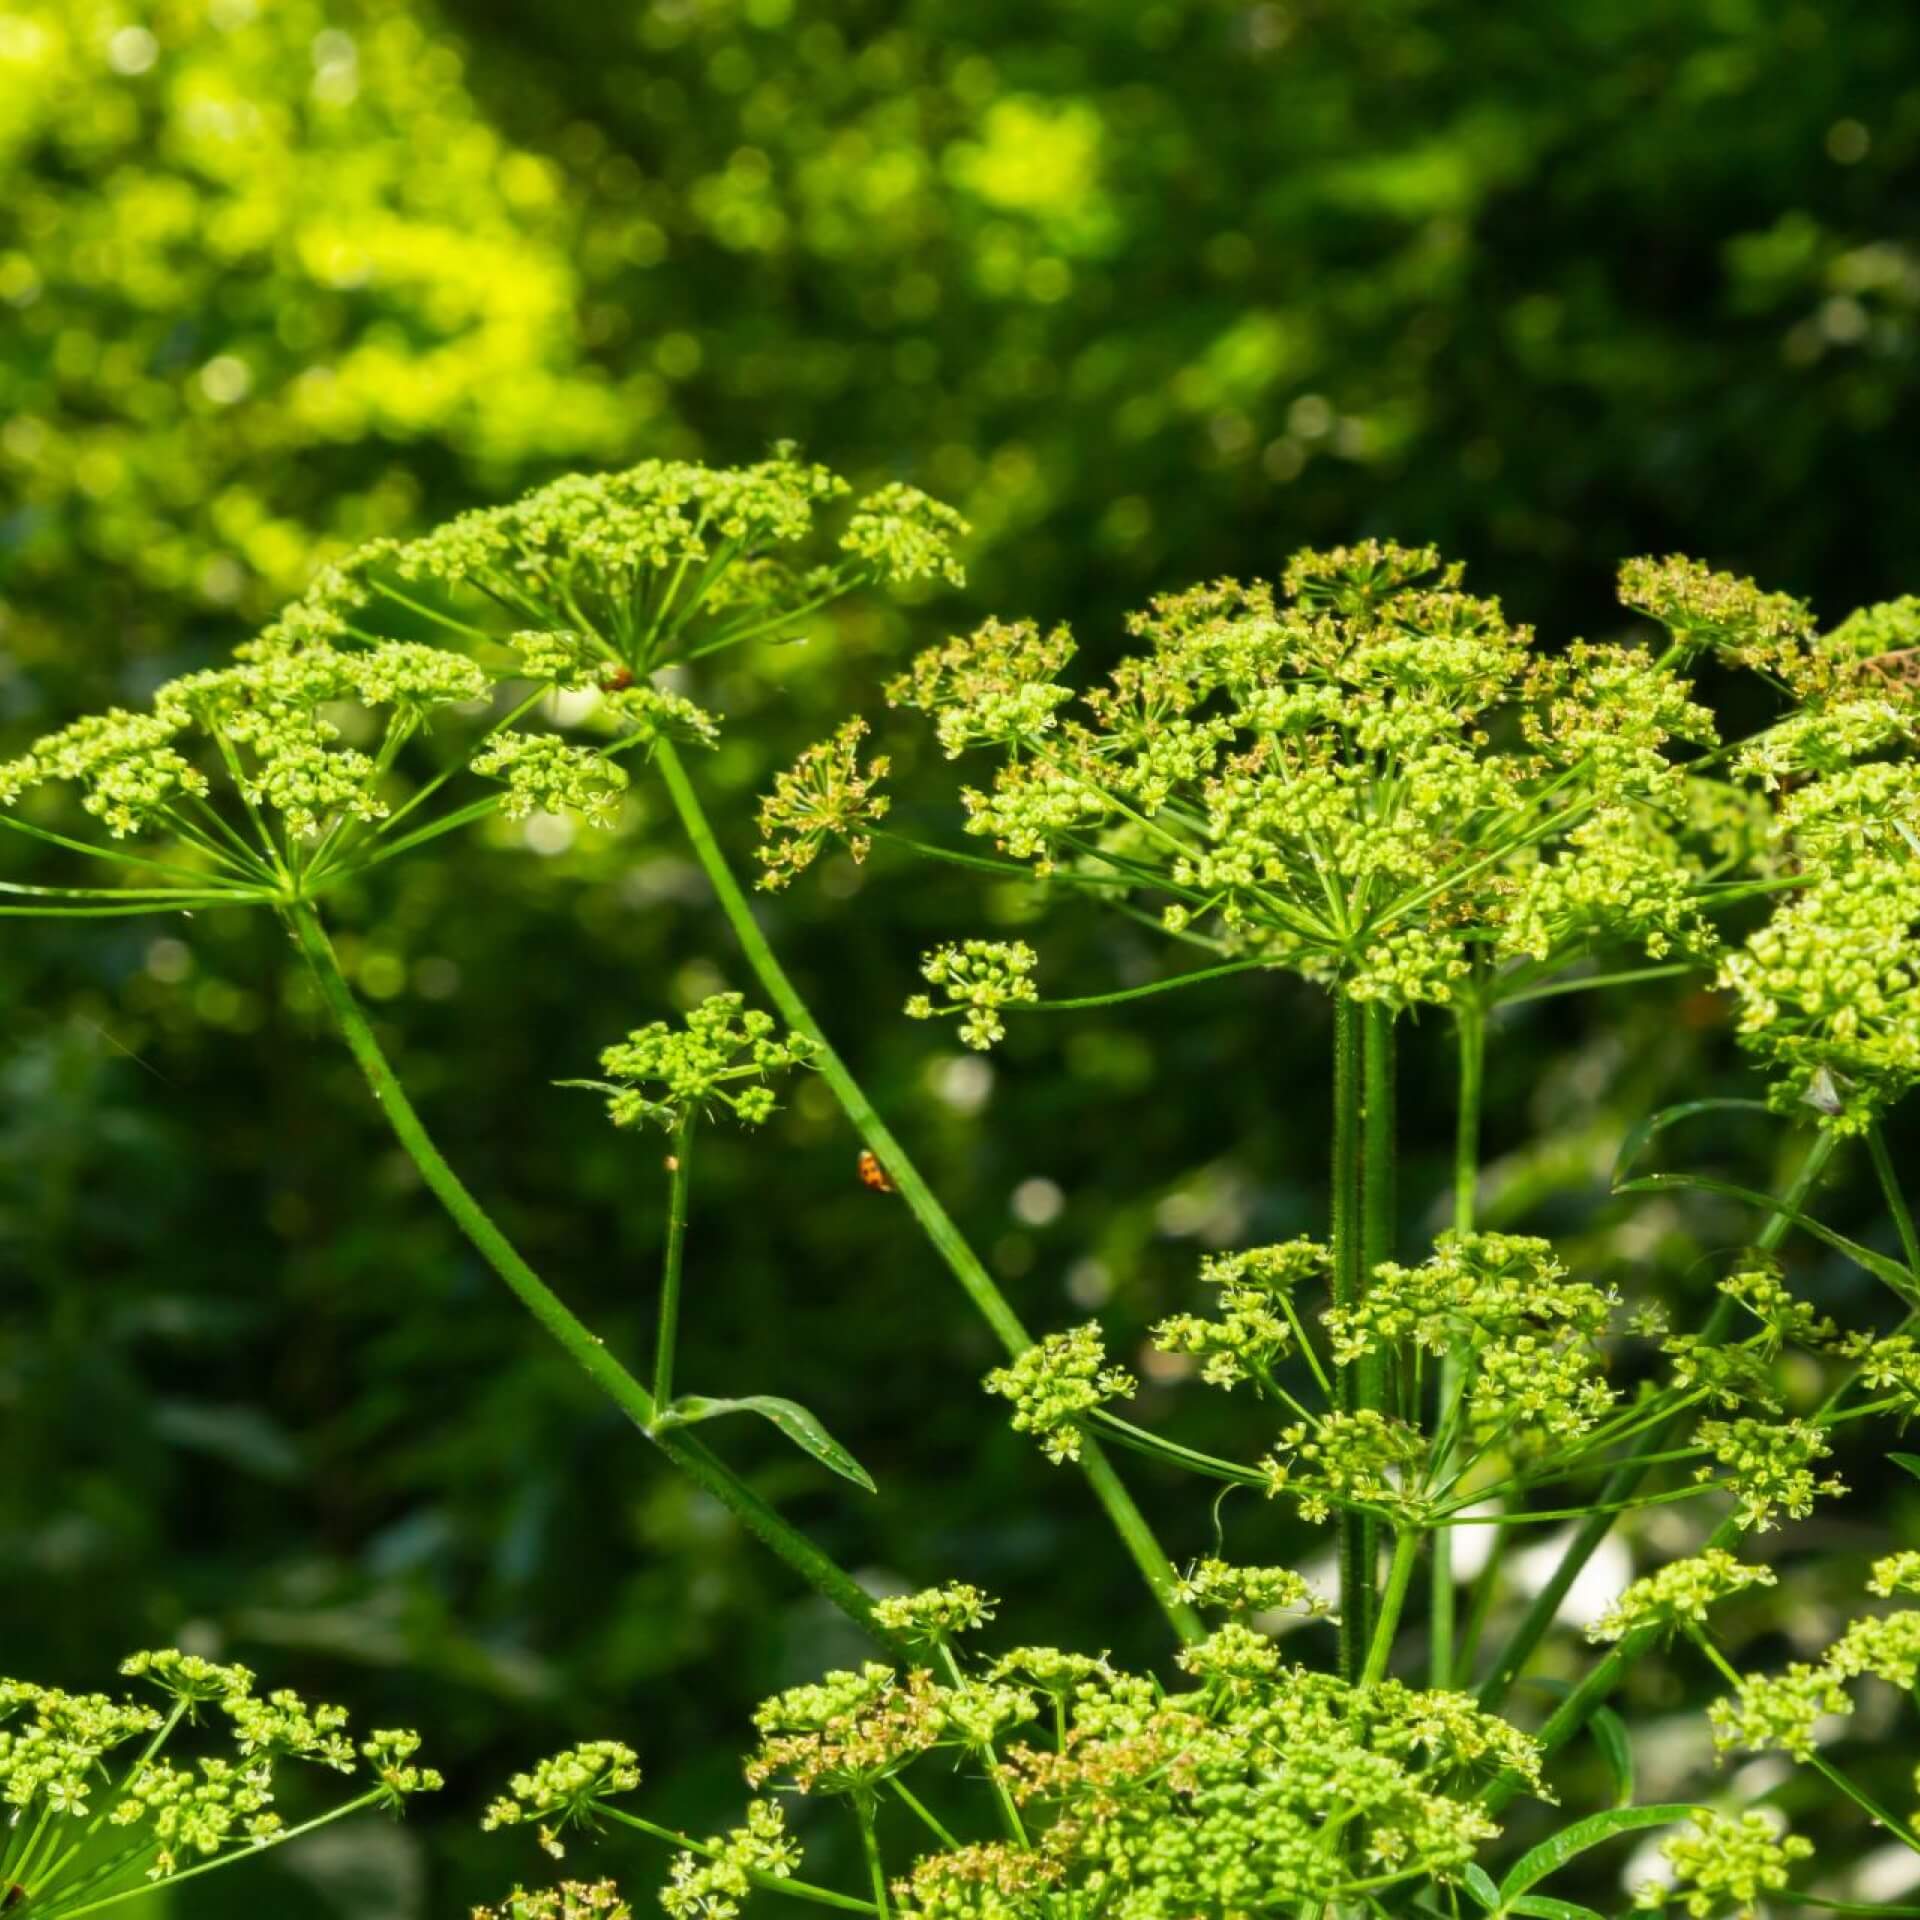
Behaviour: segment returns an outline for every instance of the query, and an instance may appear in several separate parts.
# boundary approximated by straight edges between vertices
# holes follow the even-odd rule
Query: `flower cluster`
[[[974,1678],[951,1653],[951,1682],[875,1664],[780,1693],[756,1714],[762,1742],[746,1768],[754,1787],[776,1778],[805,1793],[844,1798],[861,1824],[876,1879],[885,1871],[901,1913],[931,1920],[1032,1920],[1094,1907],[1116,1886],[1136,1920],[1189,1920],[1194,1913],[1284,1912],[1345,1903],[1384,1881],[1455,1880],[1499,1829],[1476,1795],[1493,1777],[1510,1776],[1539,1792],[1541,1751],[1530,1736],[1478,1708],[1466,1694],[1410,1688],[1390,1679],[1364,1688],[1283,1660],[1271,1640],[1232,1623],[1182,1654],[1183,1687],[1055,1648],[1019,1648]],[[956,1746],[984,1760],[1008,1833],[994,1842],[947,1836],[905,1861],[883,1862],[873,1819],[878,1788]],[[793,1879],[801,1861],[772,1803],[756,1799],[731,1835],[684,1844],[661,1900],[672,1920],[732,1920],[749,1889],[783,1880],[806,1899],[821,1892]],[[1277,1571],[1211,1567],[1195,1576],[1229,1604],[1263,1609],[1281,1595]],[[525,1894],[485,1920],[550,1920],[598,1912],[573,1888],[575,1907]]]
[[[1429,1441],[1418,1427],[1376,1409],[1333,1410],[1311,1423],[1298,1422],[1283,1429],[1273,1450],[1262,1463],[1269,1496],[1291,1496],[1304,1520],[1324,1522],[1335,1507],[1354,1507],[1418,1517],[1425,1504],[1424,1470],[1429,1462]]]
[[[1177,1598],[1208,1611],[1217,1611],[1236,1616],[1298,1611],[1312,1617],[1331,1615],[1330,1605],[1300,1574],[1284,1568],[1235,1566],[1215,1557],[1196,1562],[1181,1578],[1176,1589]]]
[[[1777,1576],[1770,1568],[1743,1564],[1724,1550],[1711,1547],[1700,1555],[1672,1562],[1630,1584],[1586,1631],[1590,1641],[1613,1642],[1649,1626],[1664,1631],[1697,1627],[1705,1623],[1710,1608],[1721,1600],[1750,1589],[1777,1585]]]
[[[762,844],[755,850],[764,870],[759,884],[770,891],[784,888],[809,867],[827,845],[839,841],[856,863],[864,861],[872,842],[867,829],[888,811],[889,797],[874,791],[889,769],[887,756],[873,756],[862,770],[858,746],[868,727],[858,718],[847,721],[831,739],[805,749],[791,768],[776,774],[772,791],[763,798],[758,815]]]
[[[0,769],[0,801],[12,806],[33,789],[58,781],[79,786],[82,806],[116,838],[152,831],[169,832],[222,867],[233,867],[235,846],[253,862],[294,856],[265,836],[262,815],[279,816],[291,841],[311,840],[344,820],[371,822],[389,812],[381,785],[395,752],[439,712],[483,699],[491,683],[474,664],[427,647],[393,641],[353,651],[318,645],[296,659],[271,659],[196,673],[160,686],[147,713],[117,710],[84,718],[34,743],[24,755]],[[343,743],[341,708],[365,708],[385,740],[377,756]],[[241,819],[232,824],[208,805],[216,776],[232,790]]]
[[[1050,1336],[986,1378],[986,1390],[1014,1402],[1013,1427],[1040,1439],[1049,1458],[1059,1464],[1080,1457],[1080,1421],[1106,1402],[1131,1396],[1138,1385],[1128,1371],[1108,1363],[1098,1322]]]
[[[1617,1297],[1588,1283],[1571,1280],[1545,1240],[1500,1234],[1443,1236],[1431,1259],[1414,1269],[1387,1262],[1376,1269],[1365,1297],[1354,1307],[1333,1307],[1323,1315],[1336,1364],[1347,1366],[1384,1349],[1400,1368],[1408,1351],[1437,1355],[1458,1351],[1470,1365],[1465,1404],[1470,1430],[1482,1445],[1497,1438],[1509,1447],[1567,1442],[1588,1431],[1612,1406],[1613,1392],[1600,1377],[1596,1341],[1608,1328]]]
[[[1920,1077],[1920,971],[1912,959],[1920,916],[1920,861],[1909,855],[1867,858],[1794,891],[1744,944],[1722,962],[1721,983],[1736,996],[1740,1040],[1776,1075],[1775,1099],[1784,1109],[1811,1107],[1823,1123],[1845,1132],[1859,1132]]]
[[[150,1683],[171,1703],[168,1710],[100,1693],[74,1694],[21,1681],[0,1679],[0,1804],[9,1810],[8,1835],[0,1838],[0,1878],[34,1913],[59,1914],[70,1891],[77,1900],[129,1897],[186,1869],[235,1859],[277,1843],[288,1831],[277,1806],[279,1762],[292,1759],[350,1776],[366,1765],[373,1781],[349,1806],[401,1808],[415,1795],[440,1788],[440,1774],[413,1762],[420,1737],[401,1730],[374,1731],[355,1748],[341,1708],[309,1705],[289,1690],[258,1698],[250,1670],[170,1649],[137,1653],[122,1664],[123,1675]],[[227,1724],[232,1754],[204,1753],[183,1763],[167,1749],[202,1714],[220,1716]],[[84,1853],[83,1839],[104,1822],[119,1835],[119,1852],[106,1870]],[[116,1775],[107,1762],[113,1755],[130,1755]]]
[[[1797,1420],[1775,1423],[1749,1418],[1701,1422],[1696,1438],[1712,1454],[1714,1465],[1699,1468],[1695,1476],[1702,1482],[1717,1480],[1736,1495],[1738,1524],[1761,1532],[1770,1529],[1780,1511],[1798,1520],[1811,1512],[1815,1495],[1837,1496],[1847,1490],[1836,1477],[1817,1481],[1811,1468],[1833,1451],[1818,1428]]]
[[[1681,1905],[1691,1920],[1714,1920],[1728,1912],[1744,1920],[1754,1920],[1767,1896],[1785,1890],[1793,1863],[1813,1856],[1813,1844],[1802,1837],[1785,1834],[1765,1812],[1750,1811],[1736,1817],[1713,1812],[1696,1813],[1692,1828],[1666,1841],[1660,1849],[1673,1874],[1672,1884],[1650,1880],[1635,1889],[1635,1904],[1644,1909],[1662,1909],[1672,1902]]]
[[[922,958],[921,975],[942,994],[939,1004],[928,994],[915,995],[905,1004],[908,1017],[925,1020],[956,1013],[961,1018],[960,1038],[967,1047],[984,1052],[1006,1036],[1000,1010],[1010,1005],[1033,1004],[1039,995],[1031,977],[1038,961],[1034,951],[1023,942],[994,942],[975,939],[939,947]]]
[[[553,1887],[531,1891],[517,1888],[496,1907],[476,1907],[471,1920],[633,1920],[632,1909],[610,1879],[592,1883],[568,1881]]]
[[[542,1847],[557,1859],[565,1853],[559,1834],[572,1825],[592,1830],[607,1799],[636,1790],[642,1780],[636,1754],[624,1744],[609,1739],[586,1742],[542,1760],[530,1771],[513,1776],[507,1793],[494,1798],[481,1822],[485,1831],[536,1822]]]
[[[955,1635],[976,1630],[994,1619],[998,1603],[978,1588],[964,1583],[955,1583],[909,1595],[883,1598],[874,1604],[874,1617],[880,1626],[907,1641],[931,1646],[945,1644]]]
[[[1143,648],[1083,698],[1060,678],[1075,648],[1068,632],[997,620],[927,652],[887,688],[890,701],[927,712],[948,755],[985,747],[999,757],[991,788],[966,790],[967,829],[1067,883],[1147,897],[1176,935],[1210,924],[1220,945],[1396,1007],[1451,1000],[1469,976],[1501,966],[1531,979],[1600,944],[1636,941],[1652,954],[1712,947],[1695,895],[1719,864],[1689,777],[1674,750],[1715,744],[1713,723],[1669,665],[1634,647],[1579,646],[1550,657],[1428,550],[1378,543],[1295,558],[1282,588],[1225,581],[1159,599],[1129,624]]]
[[[762,1741],[746,1768],[747,1780],[756,1788],[779,1776],[803,1793],[841,1794],[869,1790],[939,1743],[948,1728],[944,1691],[920,1669],[902,1675],[879,1663],[869,1662],[858,1672],[836,1670],[818,1682],[795,1687],[762,1704],[754,1718]]]
[[[771,1077],[812,1063],[819,1050],[810,1039],[794,1031],[779,1039],[772,1016],[746,1007],[740,993],[725,993],[709,996],[687,1014],[681,1027],[655,1021],[605,1050],[600,1058],[605,1082],[573,1082],[607,1094],[610,1116],[619,1127],[647,1121],[670,1130],[723,1106],[745,1125],[761,1125],[777,1110]]]
[[[1228,1390],[1251,1376],[1269,1385],[1272,1367],[1284,1357],[1297,1337],[1289,1306],[1292,1293],[1305,1282],[1324,1278],[1331,1268],[1331,1250],[1316,1242],[1300,1240],[1203,1259],[1200,1280],[1219,1289],[1214,1310],[1204,1315],[1185,1313],[1165,1317],[1153,1330],[1154,1345],[1162,1352],[1190,1355],[1202,1360],[1201,1376],[1207,1384]]]
[[[862,584],[962,578],[952,547],[966,526],[950,509],[909,487],[892,483],[855,505],[836,543],[823,542],[822,514],[851,492],[845,480],[783,448],[752,466],[729,469],[657,459],[615,472],[566,475],[506,505],[468,512],[414,540],[371,542],[328,571],[261,638],[263,647],[301,646],[345,630],[348,615],[377,601],[406,610],[423,587],[471,609],[502,608],[517,622],[511,637],[489,643],[516,647],[522,671],[560,686],[629,685],[667,666],[738,644],[792,637],[819,610]],[[472,637],[487,643],[490,629],[472,624]]]
[[[507,790],[500,809],[506,819],[525,819],[537,812],[579,814],[592,825],[605,829],[616,824],[619,798],[630,782],[626,769],[599,752],[570,743],[555,735],[511,731],[499,734],[476,753],[470,765],[475,775],[502,780]]]
[[[1683,555],[1662,558],[1640,557],[1622,563],[1617,586],[1622,604],[1645,614],[1667,628],[1678,650],[1693,652],[1709,649],[1733,655],[1750,666],[1776,666],[1795,658],[1814,634],[1814,620],[1805,603],[1791,596],[1762,590],[1751,580],[1719,572]]]
[[[1883,1598],[1890,1597],[1897,1592],[1920,1592],[1920,1552],[1909,1550],[1875,1560],[1869,1582],[1869,1591]]]
[[[1815,1663],[1794,1662],[1779,1673],[1744,1676],[1733,1696],[1716,1701],[1708,1711],[1717,1748],[1759,1752],[1779,1749],[1804,1762],[1815,1753],[1818,1722],[1829,1716],[1849,1716],[1855,1711],[1849,1683],[1861,1677],[1875,1677],[1903,1693],[1910,1693],[1920,1675],[1920,1612],[1901,1611],[1853,1620]],[[1895,1570],[1878,1590],[1884,1591],[1904,1577]]]
[[[783,1811],[775,1801],[756,1800],[749,1803],[744,1824],[709,1840],[700,1851],[685,1850],[675,1857],[669,1883],[661,1890],[660,1903],[673,1920],[734,1920],[757,1878],[790,1879],[803,1860],[800,1846],[786,1834]]]

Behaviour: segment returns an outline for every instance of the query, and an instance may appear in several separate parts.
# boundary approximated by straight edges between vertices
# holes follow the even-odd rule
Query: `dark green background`
[[[769,770],[874,694],[888,661],[984,611],[1072,619],[1096,662],[1145,594],[1371,532],[1439,541],[1551,637],[1610,630],[1616,558],[1679,547],[1841,611],[1912,587],[1920,16],[1902,4],[1322,0],[1322,4],[517,5],[468,0],[429,24],[464,43],[480,111],[562,169],[584,232],[656,231],[647,265],[584,248],[582,359],[619,379],[694,340],[627,452],[749,459],[781,437],[864,481],[901,475],[960,500],[981,524],[968,591],[851,624],[800,660],[737,661],[702,690],[733,724],[700,775],[736,853]],[[478,1839],[469,1817],[508,1768],[573,1737],[616,1734],[640,1748],[658,1816],[698,1827],[734,1812],[746,1712],[768,1688],[856,1652],[844,1629],[674,1478],[541,1340],[413,1183],[269,923],[214,915],[176,923],[7,924],[0,962],[0,1640],[8,1672],[97,1685],[119,1649],[187,1637],[426,1733],[453,1789],[396,1843],[223,1878],[181,1911],[449,1915],[539,1867],[521,1842]],[[766,909],[822,1015],[1036,1327],[1079,1318],[1104,1283],[1118,1349],[1189,1292],[1199,1252],[1322,1225],[1325,1009],[1302,987],[1260,980],[1014,1035],[978,1107],[955,1103],[948,1034],[893,1019],[927,943],[1030,922],[1034,902],[880,856],[858,876],[842,862]],[[899,1206],[857,1184],[854,1138],[811,1086],[759,1138],[716,1137],[696,1191],[684,1379],[697,1390],[784,1392],[815,1407],[882,1483],[863,1498],[757,1431],[714,1431],[726,1453],[851,1566],[895,1586],[959,1576],[1005,1595],[1004,1634],[1162,1658],[1159,1628],[1075,1476],[1044,1464],[976,1389],[995,1353]],[[551,1088],[625,1028],[746,977],[650,791],[628,836],[543,859],[518,848],[446,843],[347,904],[346,943],[408,1082],[450,1156],[570,1301],[628,1355],[643,1351],[659,1206],[655,1142],[614,1135],[590,1099]],[[1529,1010],[1496,1039],[1489,1136],[1496,1223],[1562,1233],[1632,1291],[1693,1300],[1751,1222],[1712,1207],[1606,1203],[1609,1155],[1640,1112],[1703,1091],[1753,1091],[1713,1000],[1692,992]],[[135,697],[162,672],[210,659],[242,629],[202,608],[129,595],[79,547],[61,570],[19,569],[12,613],[34,640],[0,688],[7,751],[84,700]],[[1450,1086],[1438,1025],[1407,1036],[1406,1244],[1442,1225]],[[1062,911],[1039,936],[1049,983],[1093,992],[1160,964],[1145,935]],[[1843,1584],[1913,1504],[1866,1459],[1843,1463],[1861,1492],[1790,1541],[1836,1551]],[[427,518],[551,469],[483,473],[427,443],[333,452],[416,473]],[[1676,1150],[1763,1181],[1789,1146],[1782,1128],[1707,1130]],[[1178,1558],[1212,1540],[1204,1492],[1134,1475]],[[902,820],[951,832],[950,782],[902,737]],[[1147,1409],[1242,1450],[1261,1444],[1232,1406],[1149,1394]],[[1804,1284],[1857,1321],[1887,1317],[1861,1277],[1800,1252]],[[1317,1553],[1277,1513],[1231,1513],[1236,1552]],[[1650,1664],[1633,1683],[1655,1720],[1704,1690],[1697,1675]],[[1037,1175],[1066,1195],[1057,1221],[1022,1226],[1010,1196]],[[1860,1174],[1842,1171],[1829,1206],[1873,1232]],[[0,563],[45,531],[0,513]],[[658,1861],[609,1845],[639,1887]]]

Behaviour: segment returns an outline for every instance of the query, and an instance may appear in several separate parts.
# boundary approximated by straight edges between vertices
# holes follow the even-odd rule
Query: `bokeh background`
[[[904,609],[859,608],[808,647],[730,663],[701,691],[732,723],[701,775],[737,851],[769,771],[874,693],[891,661],[985,611],[1071,619],[1096,663],[1145,594],[1371,532],[1438,541],[1551,636],[1609,631],[1616,558],[1678,547],[1843,610],[1911,588],[1920,282],[1920,15],[1900,0],[1261,0],[594,0],[535,8],[504,0],[0,0],[0,748],[218,657],[329,553],[583,465],[670,454],[739,462],[786,438],[863,483],[903,477],[955,501],[976,523],[969,588]],[[354,1829],[212,1885],[178,1911],[396,1920],[456,1913],[537,1865],[472,1818],[507,1769],[571,1738],[616,1733],[641,1749],[658,1817],[700,1828],[734,1812],[747,1710],[764,1691],[857,1652],[843,1628],[660,1464],[536,1334],[411,1181],[270,924],[7,922],[0,964],[0,1634],[6,1671],[93,1686],[125,1647],[186,1640],[427,1731],[454,1789],[404,1830]],[[881,858],[826,868],[767,912],[827,1021],[1036,1327],[1104,1311],[1122,1348],[1190,1290],[1201,1251],[1315,1229],[1322,1220],[1325,1010],[1297,986],[1239,981],[1072,1024],[1031,1022],[990,1065],[891,1015],[932,939],[1039,925],[1035,898]],[[697,1193],[685,1378],[705,1391],[782,1391],[815,1407],[881,1480],[865,1499],[760,1433],[725,1431],[728,1457],[877,1583],[965,1577],[1004,1595],[1007,1633],[1162,1659],[1158,1626],[1076,1478],[1045,1466],[976,1391],[994,1351],[899,1208],[855,1180],[855,1140],[813,1086],[759,1139],[716,1142]],[[654,795],[641,791],[619,836],[506,832],[438,845],[357,901],[342,944],[431,1125],[544,1270],[617,1344],[642,1349],[659,1219],[652,1146],[611,1133],[592,1100],[551,1088],[625,1029],[745,977]],[[1711,1204],[1608,1203],[1606,1167],[1634,1117],[1694,1093],[1752,1091],[1712,996],[1691,987],[1603,1007],[1553,1001],[1513,1019],[1492,1066],[1490,1221],[1557,1233],[1635,1292],[1695,1302],[1753,1221]],[[1449,1086],[1437,1029],[1409,1037],[1405,1239],[1442,1225]],[[1050,980],[1096,991],[1161,963],[1144,936],[1057,911],[1040,939]],[[1860,1495],[1793,1541],[1857,1557],[1915,1516],[1911,1482],[1849,1459]],[[1695,1678],[1652,1662],[1637,1677],[1650,1785],[1699,1758]],[[1759,1183],[1794,1146],[1779,1124],[1711,1122],[1682,1152]],[[1181,1557],[1213,1539],[1205,1497],[1144,1472],[1139,1491]],[[950,784],[900,739],[904,819],[949,832]],[[1885,1319],[1867,1281],[1800,1249],[1797,1275],[1836,1312]],[[1161,1376],[1148,1410],[1244,1448],[1246,1430]],[[1229,1518],[1240,1551],[1311,1558],[1318,1545],[1253,1511]],[[1753,1623],[1761,1658],[1830,1623],[1818,1610]],[[1871,1237],[1870,1196],[1844,1171],[1824,1205]],[[643,1889],[661,1862],[610,1844],[603,1861]]]

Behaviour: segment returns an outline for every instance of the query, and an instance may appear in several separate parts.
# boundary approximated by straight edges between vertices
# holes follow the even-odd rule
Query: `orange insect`
[[[895,1184],[871,1149],[862,1149],[857,1160],[858,1177],[863,1185],[879,1193],[890,1194],[896,1191]]]

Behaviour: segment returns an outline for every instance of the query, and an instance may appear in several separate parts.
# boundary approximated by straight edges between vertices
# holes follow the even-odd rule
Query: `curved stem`
[[[294,902],[284,911],[293,939],[311,967],[327,1009],[363,1073],[393,1133],[449,1216],[545,1331],[674,1464],[727,1509],[810,1585],[890,1650],[894,1643],[873,1619],[871,1598],[857,1582],[754,1492],[700,1442],[678,1429],[657,1426],[655,1399],[539,1277],[457,1177],[421,1123],[352,992],[317,914],[307,902]]]
[[[691,1164],[696,1118],[691,1106],[673,1131],[673,1149],[669,1157],[669,1199],[659,1309],[653,1396],[657,1410],[666,1408],[673,1398],[673,1380],[690,1190]]]
[[[654,757],[687,838],[756,978],[788,1024],[814,1042],[820,1051],[814,1064],[960,1287],[1010,1355],[1016,1357],[1035,1344],[1019,1317],[829,1041],[756,922],[745,893],[724,856],[673,742],[661,739]],[[1205,1635],[1198,1613],[1174,1596],[1178,1576],[1142,1514],[1102,1450],[1089,1436],[1083,1440],[1080,1464],[1103,1508],[1182,1641],[1192,1645]]]

